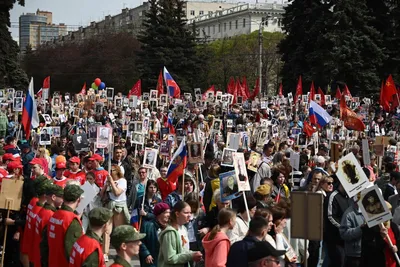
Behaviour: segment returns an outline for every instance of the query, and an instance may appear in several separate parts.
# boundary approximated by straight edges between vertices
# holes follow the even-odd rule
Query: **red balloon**
[[[101,83],[101,79],[100,78],[96,78],[94,81],[94,83],[97,85],[95,86],[99,86]]]

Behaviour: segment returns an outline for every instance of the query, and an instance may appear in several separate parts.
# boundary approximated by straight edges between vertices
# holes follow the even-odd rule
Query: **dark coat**
[[[250,248],[257,242],[259,242],[259,240],[255,237],[251,236],[247,236],[242,240],[234,243],[231,247],[228,254],[227,262],[226,267],[239,267],[248,266],[247,253]]]

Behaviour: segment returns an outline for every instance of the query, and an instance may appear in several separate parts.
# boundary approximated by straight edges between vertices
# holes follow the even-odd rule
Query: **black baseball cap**
[[[254,246],[250,249],[249,250],[247,256],[248,258],[248,262],[253,262],[269,256],[279,257],[285,254],[287,252],[283,250],[276,250],[269,242],[265,241],[258,241],[260,242],[255,242]]]

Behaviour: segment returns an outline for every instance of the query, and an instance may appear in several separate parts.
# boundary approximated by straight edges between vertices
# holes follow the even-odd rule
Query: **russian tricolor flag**
[[[173,118],[170,116],[168,116],[167,125],[168,123],[169,133],[171,134],[175,134],[175,127],[173,125]]]
[[[164,69],[164,79],[166,84],[168,96],[175,98],[179,98],[180,96],[180,89],[178,85],[174,80],[166,68],[165,66]]]
[[[187,153],[186,138],[184,137],[175,153],[174,154],[170,163],[168,167],[167,175],[167,179],[172,183],[176,183],[179,176],[183,175],[185,169],[187,164]]]
[[[31,128],[37,128],[39,125],[39,120],[36,101],[34,97],[33,81],[33,77],[31,79],[26,97],[24,104],[22,115],[22,120],[21,122],[23,126],[25,132],[26,138],[26,140],[28,140],[30,136]]]
[[[321,127],[323,127],[329,123],[332,119],[332,117],[327,113],[325,109],[324,109],[319,105],[315,102],[311,100],[310,102],[309,111],[309,116],[310,122],[316,125],[317,124]]]

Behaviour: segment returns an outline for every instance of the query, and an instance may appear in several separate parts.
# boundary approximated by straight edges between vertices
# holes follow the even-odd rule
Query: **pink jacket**
[[[203,238],[202,243],[205,250],[205,267],[225,267],[226,265],[229,250],[231,245],[228,236],[222,232],[218,232],[213,240],[209,240],[210,232]]]

